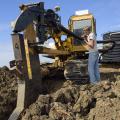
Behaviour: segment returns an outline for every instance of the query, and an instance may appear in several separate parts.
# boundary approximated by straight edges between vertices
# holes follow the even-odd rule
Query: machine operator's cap
[[[90,31],[91,29],[91,27],[89,26],[87,26],[83,28],[83,31]]]

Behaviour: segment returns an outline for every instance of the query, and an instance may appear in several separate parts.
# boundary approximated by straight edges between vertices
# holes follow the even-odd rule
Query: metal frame
[[[13,45],[15,60],[16,69],[17,69],[20,80],[18,80],[18,88],[17,103],[16,108],[11,115],[9,119],[10,120],[17,120],[19,116],[23,109],[27,107],[36,100],[39,94],[42,93],[42,84],[40,68],[40,64],[39,55],[33,50],[34,49],[29,47],[28,42],[36,42],[35,32],[33,28],[33,25],[29,25],[24,32],[24,38],[22,34],[12,34]]]

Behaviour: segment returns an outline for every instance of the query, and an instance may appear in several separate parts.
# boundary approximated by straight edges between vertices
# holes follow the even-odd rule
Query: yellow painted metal
[[[91,14],[88,14],[84,15],[75,15],[70,17],[72,18],[69,18],[73,21],[80,20],[88,19],[92,19],[93,17],[93,15]]]
[[[92,30],[90,31],[96,33],[96,23],[93,15],[91,14],[87,14],[85,15],[75,15],[70,17],[69,22],[68,28],[72,31],[73,31],[74,25],[73,27],[73,22],[76,21],[85,20],[89,20],[90,18],[91,22],[91,24]],[[69,36],[64,44],[65,45],[68,47],[71,52],[78,51],[84,52],[82,51],[88,51],[88,46],[85,44],[78,45],[74,45],[72,41],[73,41],[74,38],[71,37],[70,39]]]
[[[85,44],[78,45],[74,45],[73,42],[74,38],[70,36],[69,35],[65,41],[61,41],[61,36],[63,35],[67,35],[63,32],[61,32],[57,34],[53,34],[53,36],[55,43],[57,49],[62,50],[68,51],[70,52],[79,51],[81,52],[88,51],[88,46]],[[94,16],[91,14],[88,14],[84,15],[75,15],[70,17],[68,28],[72,31],[73,31],[74,25],[73,27],[73,22],[76,21],[84,20],[88,19],[92,20],[91,21],[92,32],[96,33],[96,29],[95,26],[96,28],[95,23]]]
[[[31,43],[32,42],[35,42],[36,38],[36,33],[35,33],[33,24],[29,25],[25,30],[24,33],[24,37],[25,41],[24,39],[25,45],[25,50],[26,54],[27,66],[29,79],[32,79],[32,72],[30,60],[30,50],[31,52],[32,50],[31,54],[35,55],[34,54],[34,53],[32,49],[33,48],[29,48],[28,45],[29,39]]]
[[[29,79],[32,79],[32,72],[30,62],[30,58],[28,44],[28,39],[26,37],[24,42],[25,44],[25,49],[26,55],[27,65],[28,75]]]
[[[85,43],[85,45],[73,46],[71,51],[73,52],[77,51],[75,52],[87,52],[88,51],[88,47]]]
[[[65,33],[60,32],[59,34],[53,34],[53,36],[52,36],[54,39],[56,48],[59,49],[64,50],[65,48],[64,44],[63,46],[63,41],[61,41],[61,36]]]
[[[40,49],[39,53],[46,54],[52,55],[50,54],[55,55],[69,55],[69,52],[64,50],[53,49],[44,47],[43,46],[39,46],[39,47],[38,51]]]
[[[73,30],[73,26],[74,28],[73,23],[74,21],[87,20],[91,19],[89,20],[91,20],[91,23],[92,31],[90,31],[96,33],[96,25],[94,17],[92,14],[87,14],[85,15],[75,15],[70,17],[69,28],[72,32]]]
[[[63,45],[65,49],[65,50],[70,51],[72,50],[72,46],[73,46],[71,41],[72,41],[73,38],[72,37],[68,37],[64,42],[63,40]]]

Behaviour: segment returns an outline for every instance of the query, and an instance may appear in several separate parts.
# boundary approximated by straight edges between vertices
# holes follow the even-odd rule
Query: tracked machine
[[[42,77],[40,65],[39,54],[46,54],[47,57],[55,59],[54,63],[51,65],[55,68],[60,68],[64,70],[64,74],[66,79],[70,79],[73,80],[78,79],[82,81],[85,76],[86,79],[87,73],[87,58],[88,54],[86,53],[87,51],[87,46],[84,41],[84,40],[81,36],[83,33],[83,29],[85,26],[89,26],[93,29],[90,31],[96,33],[96,23],[94,18],[92,14],[91,14],[87,11],[84,13],[76,12],[76,15],[71,16],[68,23],[68,29],[64,27],[61,23],[61,17],[56,12],[60,9],[57,6],[55,10],[49,9],[45,9],[44,6],[44,2],[39,2],[41,3],[24,5],[20,6],[21,12],[20,16],[16,19],[16,21],[12,24],[13,28],[12,38],[14,51],[15,60],[14,60],[10,62],[10,66],[12,67],[16,66],[20,79],[18,82],[18,89],[17,104],[16,108],[13,112],[9,119],[10,120],[16,120],[20,114],[22,110],[28,106],[35,101],[38,96],[38,95],[42,93]],[[48,48],[43,46],[44,42],[48,40],[49,39],[53,39],[55,43],[56,49],[54,49]],[[113,41],[108,40],[104,42],[107,43],[112,43],[112,47],[108,48],[111,49],[114,47],[115,42]],[[66,36],[64,41],[63,39],[62,41],[62,36]],[[103,41],[99,41],[98,43],[103,43]],[[109,50],[108,49],[104,51],[104,52]]]

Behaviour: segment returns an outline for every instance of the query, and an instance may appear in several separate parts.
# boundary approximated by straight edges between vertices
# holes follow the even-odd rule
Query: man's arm
[[[94,44],[95,44],[96,37],[94,33],[90,33],[88,40],[85,39],[86,44],[91,48],[94,48]]]
[[[92,39],[88,40],[90,41],[85,40],[86,44],[91,48],[94,48],[94,40]]]

